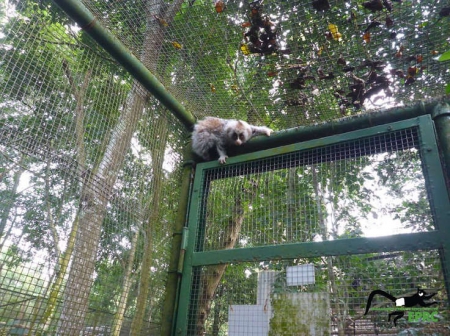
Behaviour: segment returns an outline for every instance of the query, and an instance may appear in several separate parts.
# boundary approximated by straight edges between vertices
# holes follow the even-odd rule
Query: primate
[[[244,143],[254,136],[261,135],[271,136],[272,130],[264,126],[256,126],[250,125],[244,121],[238,120],[229,120],[212,117],[206,117],[205,119],[200,121],[195,125],[192,137],[192,143],[193,151],[205,160],[208,161],[213,157],[219,156],[218,163],[225,164],[227,156],[226,148],[230,146],[238,146]]]
[[[388,293],[381,290],[375,290],[370,293],[367,303],[366,308],[364,315],[366,315],[371,307],[371,303],[373,298],[376,294],[381,295],[387,298],[396,304],[397,307],[412,307],[418,305],[422,307],[428,307],[434,304],[436,304],[439,302],[431,302],[429,303],[423,302],[432,298],[436,293],[427,296],[425,291],[417,287],[417,292],[411,296],[397,298]],[[404,311],[395,311],[389,314],[388,321],[390,321],[392,315],[396,315],[393,322],[395,326],[398,319],[404,316]]]

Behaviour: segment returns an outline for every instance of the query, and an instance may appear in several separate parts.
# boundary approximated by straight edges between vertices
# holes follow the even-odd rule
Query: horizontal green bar
[[[236,148],[233,155],[238,155],[245,154],[257,151],[301,142],[359,130],[371,127],[418,117],[432,113],[436,107],[445,102],[437,100],[428,102],[419,102],[414,105],[390,108],[374,112],[355,115],[317,124],[297,127],[276,132],[269,137],[262,136],[253,138],[244,145]],[[444,100],[449,101],[445,97]]]
[[[268,157],[316,148],[329,146],[339,144],[364,138],[373,137],[382,134],[388,134],[397,131],[417,127],[421,124],[430,120],[430,115],[425,115],[388,124],[380,125],[351,132],[329,136],[322,138],[298,142],[278,147],[235,156],[232,150],[229,151],[231,156],[227,161],[227,165],[220,165],[217,160],[200,163],[196,166],[206,170],[210,168],[214,168],[214,175],[218,178],[221,176],[228,177],[245,173],[238,167],[231,169],[228,167],[233,164],[244,163]],[[392,143],[388,141],[384,141],[382,146],[375,146],[371,143],[361,144],[359,146],[368,150],[361,151],[359,155],[366,155],[370,151],[372,154],[386,151]],[[327,161],[327,158],[318,156],[311,161],[309,160],[309,164]],[[259,172],[263,171],[265,167],[260,165],[257,161],[252,164]],[[252,173],[247,164],[245,168],[246,174]],[[299,163],[292,161],[290,166],[298,166]],[[267,165],[266,170],[272,170],[277,169]],[[348,153],[350,159],[353,151],[349,148]],[[277,158],[277,164],[282,163],[282,158]],[[218,168],[220,168],[221,173],[218,173]],[[350,148],[355,145],[349,144]],[[265,136],[264,139],[269,139]],[[290,167],[288,165],[283,167]]]
[[[194,252],[192,260],[192,266],[197,266],[237,262],[256,261],[260,261],[277,259],[304,258],[358,254],[403,251],[411,251],[439,249],[442,245],[441,236],[439,231],[401,234],[383,237],[379,237],[342,239],[332,241],[314,242],[308,242],[278,245],[265,246],[249,248],[239,248],[233,249],[202,252]]]

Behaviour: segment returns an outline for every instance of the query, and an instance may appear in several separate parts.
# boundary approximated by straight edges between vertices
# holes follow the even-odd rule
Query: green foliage
[[[293,330],[300,335],[306,335],[310,333],[311,329],[311,325],[314,325],[314,329],[318,334],[326,336],[330,335],[330,327],[329,310],[330,308],[328,304],[329,300],[328,293],[309,293],[287,294],[274,294],[271,299],[273,314],[270,319],[270,325],[269,336],[279,336],[291,334]]]
[[[441,55],[438,60],[441,61],[446,61],[450,60],[450,50]],[[450,94],[450,83],[448,83],[445,88],[445,92],[446,94]]]
[[[450,50],[446,52],[441,55],[438,60],[441,61],[445,61],[450,60]]]
[[[0,70],[0,102],[3,114],[0,118],[2,148],[0,182],[2,232],[0,239],[2,279],[7,272],[17,278],[30,272],[42,264],[46,267],[38,271],[52,280],[60,276],[60,257],[67,247],[69,234],[80,213],[97,200],[82,197],[84,190],[103,188],[102,179],[94,174],[103,155],[113,130],[125,108],[132,86],[131,77],[81,30],[76,29],[63,13],[65,20],[59,18],[60,10],[49,2],[19,1],[16,6],[17,14],[2,22],[0,57],[2,66]],[[126,314],[132,316],[137,293],[137,273],[141,271],[143,235],[138,242],[138,250],[132,269],[131,289],[122,286],[134,232],[141,230],[144,218],[151,210],[151,201],[155,202],[151,184],[153,160],[151,148],[161,138],[149,132],[158,114],[172,120],[156,101],[147,104],[140,129],[136,131],[135,146],[138,150],[129,150],[125,166],[119,175],[116,191],[108,206],[108,214],[103,222],[102,239],[97,255],[96,272],[89,303],[92,313],[89,317],[110,316],[116,311],[118,298],[125,289],[130,291]],[[167,262],[170,250],[171,225],[176,215],[179,170],[176,160],[183,145],[180,140],[177,122],[170,126],[173,132],[167,136],[173,159],[163,177],[162,215],[159,223],[152,223],[155,237],[153,270],[151,274],[152,297],[149,302],[149,313],[156,322],[160,319],[160,306],[164,296],[164,284],[167,274]],[[33,311],[36,302],[31,300],[23,305],[27,320],[37,325],[43,317],[36,314],[46,311],[51,282],[40,285],[42,307]],[[49,310],[47,323],[54,323],[47,332],[54,332],[60,311]],[[54,293],[57,305],[61,302],[64,287],[57,287]],[[15,303],[14,295],[3,296],[2,304]],[[86,162],[77,161],[82,147],[85,152]],[[76,143],[76,131],[81,131],[81,143]],[[16,174],[21,188],[13,186]],[[17,174],[23,167],[27,174]],[[131,28],[137,21],[129,22]],[[18,288],[25,295],[26,291]]]
[[[240,118],[280,129],[332,119],[357,110],[341,111],[334,95],[337,89],[346,91],[353,81],[336,62],[342,55],[348,64],[356,67],[355,76],[365,76],[370,70],[362,64],[367,60],[386,60],[385,74],[389,77],[396,95],[393,100],[428,98],[434,81],[441,83],[441,74],[428,49],[432,39],[434,49],[441,50],[447,45],[446,22],[436,31],[432,15],[439,4],[405,1],[392,13],[372,14],[356,2],[333,2],[329,12],[319,13],[308,3],[285,1],[265,1],[263,10],[277,26],[279,46],[290,50],[290,55],[274,54],[245,56],[238,50],[245,31],[240,25],[249,20],[249,4],[231,0],[222,14],[216,13],[209,0],[196,0],[192,7],[186,0],[165,29],[161,28],[159,19],[173,2],[153,1],[151,11],[143,1],[87,1],[97,18],[138,56],[145,50],[145,41],[155,40],[157,49],[149,67],[170,91],[195,114]],[[2,231],[0,260],[2,300],[6,305],[0,311],[2,321],[22,315],[28,322],[41,319],[35,313],[45,310],[52,280],[59,275],[59,257],[68,243],[68,237],[77,217],[99,200],[88,197],[86,192],[104,187],[102,177],[95,175],[120,116],[127,108],[133,93],[133,80],[82,30],[75,29],[72,22],[50,1],[24,1],[9,1],[16,6],[17,15],[8,16],[1,5],[0,90],[2,153],[0,160],[0,186]],[[309,164],[262,173],[226,178],[212,181],[205,215],[204,250],[223,249],[231,223],[241,216],[242,222],[234,249],[279,244],[360,237],[378,211],[387,213],[409,231],[429,231],[434,228],[417,151],[406,151],[379,157],[367,157]],[[134,316],[145,243],[152,242],[151,295],[146,300],[146,314],[153,323],[159,323],[172,236],[171,227],[177,214],[181,149],[185,141],[177,123],[157,101],[149,100],[143,104],[143,117],[134,133],[132,144],[108,201],[95,262],[87,325],[109,324],[123,290],[129,290],[125,315]],[[258,272],[269,269],[279,271],[273,291],[277,293],[330,292],[334,316],[343,320],[348,316],[358,317],[369,290],[379,287],[394,291],[418,285],[442,287],[442,277],[436,250],[417,253],[387,254],[284,260],[269,260],[259,263],[235,263],[228,265],[213,298],[208,326],[213,334],[225,334],[229,304],[255,304]],[[417,78],[421,85],[406,88],[387,68],[406,70],[409,65],[405,58],[423,51],[425,69]],[[286,266],[314,263],[317,274],[316,285],[287,288],[285,278]],[[372,45],[362,43],[361,33],[368,22],[394,14],[398,38],[389,40],[389,29],[379,27],[372,31]],[[154,196],[153,183],[157,146],[167,137],[161,194]],[[376,208],[383,196],[375,192],[383,187],[389,196],[402,202]],[[343,40],[326,39],[328,23],[337,24]],[[290,86],[304,71],[312,76],[301,90]],[[124,288],[128,259],[134,254],[129,288]],[[82,130],[81,143],[74,141],[79,118]],[[147,224],[158,201],[159,217]],[[334,78],[318,79],[320,71],[334,74]],[[403,58],[394,57],[403,43],[406,49]],[[82,146],[85,150],[86,162],[77,162]],[[134,252],[132,244],[135,231],[140,233]],[[28,300],[20,307],[17,296]],[[60,313],[59,309],[53,315],[55,323]],[[181,43],[182,49],[175,48],[173,42]],[[439,60],[448,60],[448,51]],[[152,32],[161,33],[153,40]],[[37,297],[45,303],[39,307]]]

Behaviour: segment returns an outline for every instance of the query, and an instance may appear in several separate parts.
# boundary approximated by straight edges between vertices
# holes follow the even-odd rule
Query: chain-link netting
[[[81,335],[158,334],[170,253],[173,223],[179,198],[181,149],[187,139],[180,123],[84,34],[55,7],[35,2],[1,3],[0,60],[0,195],[0,335]]]

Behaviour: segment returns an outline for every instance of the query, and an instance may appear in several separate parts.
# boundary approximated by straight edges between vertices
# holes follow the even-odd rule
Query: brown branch
[[[84,135],[85,131],[84,126],[84,120],[85,116],[84,111],[84,100],[89,82],[92,74],[92,70],[88,70],[85,75],[82,83],[79,89],[74,79],[71,71],[68,64],[67,60],[63,59],[62,64],[64,72],[69,82],[72,89],[72,92],[76,101],[75,118],[75,125],[76,141],[78,157],[77,158],[78,163],[83,169],[86,164],[86,155],[84,143]]]
[[[211,305],[215,295],[216,291],[228,264],[220,264],[216,265],[207,266],[200,279],[200,290],[198,302],[198,311],[196,323],[196,335],[205,335],[205,324],[211,310]],[[258,187],[258,183],[255,181],[250,181],[251,188],[237,188],[243,190],[237,194],[236,204],[234,209],[232,218],[230,218],[225,229],[223,249],[232,249],[235,245],[242,227],[242,225],[246,215],[246,209],[242,203],[243,196],[248,196],[249,205],[253,202]]]
[[[61,252],[59,248],[59,237],[58,233],[56,229],[55,221],[52,212],[50,198],[50,167],[51,159],[47,160],[44,181],[45,179],[45,206],[47,214],[47,219],[54,243],[55,253],[58,260],[61,256]]]

